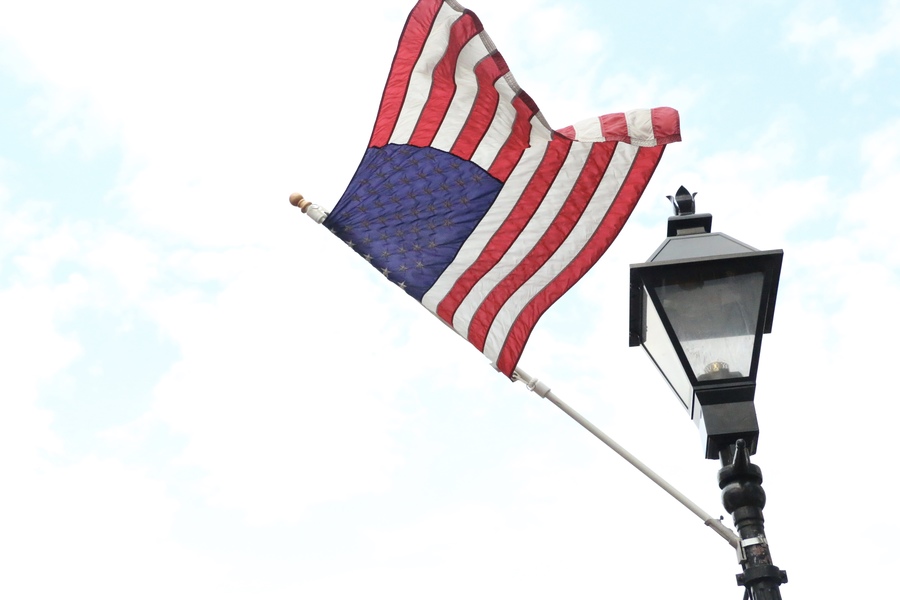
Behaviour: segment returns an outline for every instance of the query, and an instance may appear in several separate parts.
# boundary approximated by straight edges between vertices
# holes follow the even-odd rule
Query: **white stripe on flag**
[[[618,143],[606,172],[585,211],[566,240],[546,263],[524,284],[511,296],[498,313],[488,333],[483,352],[491,361],[496,362],[505,342],[507,334],[518,316],[528,303],[576,258],[597,230],[628,174],[638,148],[628,144]]]
[[[557,175],[535,213],[504,256],[500,260],[472,289],[458,308],[454,316],[453,328],[464,337],[468,337],[469,324],[477,309],[498,283],[504,279],[540,241],[546,231],[556,218],[566,201],[579,176],[592,148],[591,144],[574,143]]]
[[[531,128],[529,144],[531,149],[550,142],[553,136],[541,112],[539,111],[530,119]]]
[[[408,144],[423,109],[427,102],[432,84],[433,70],[444,54],[452,25],[460,17],[460,13],[445,2],[436,16],[433,27],[426,41],[423,49],[410,76],[410,81],[399,117],[393,131],[389,143],[398,144]]]
[[[509,84],[506,79],[501,77],[494,86],[500,95],[499,102],[489,129],[471,158],[472,161],[485,170],[489,169],[500,150],[509,138],[517,114],[512,102],[518,93]]]
[[[631,139],[631,143],[638,146],[656,146],[655,133],[653,127],[651,110],[645,109],[639,109],[625,112],[625,116],[628,129],[628,134]]]
[[[605,141],[603,134],[599,117],[595,117],[580,121],[573,126],[575,133],[575,139],[584,142],[601,142]]]

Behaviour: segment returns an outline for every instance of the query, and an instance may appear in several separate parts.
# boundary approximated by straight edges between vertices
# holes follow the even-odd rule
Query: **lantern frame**
[[[752,455],[757,450],[758,426],[753,403],[763,334],[771,332],[783,254],[782,250],[760,251],[723,233],[710,233],[712,217],[707,214],[670,217],[668,237],[645,263],[630,265],[630,301],[629,346],[643,346],[700,431],[705,443],[706,458],[718,458],[722,449],[732,445],[739,439],[745,439]],[[748,274],[762,274],[752,333],[753,337],[748,373],[734,373],[725,368],[708,376],[698,376],[689,358],[658,293],[659,287],[681,281],[700,288],[712,280],[721,285],[726,279]],[[684,294],[691,294],[690,286],[685,284]],[[654,337],[648,348],[648,332]],[[720,324],[710,323],[713,329]],[[660,327],[666,336],[661,337]]]

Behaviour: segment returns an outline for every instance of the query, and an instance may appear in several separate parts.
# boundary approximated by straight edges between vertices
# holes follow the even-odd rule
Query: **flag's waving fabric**
[[[554,132],[529,96],[520,89],[476,16],[452,0],[419,0],[408,18],[391,68],[368,149],[349,186],[324,224],[381,272],[482,351],[502,373],[511,376],[537,319],[599,259],[623,227],[658,163],[665,144],[680,140],[678,113],[670,108],[639,110],[588,119]]]

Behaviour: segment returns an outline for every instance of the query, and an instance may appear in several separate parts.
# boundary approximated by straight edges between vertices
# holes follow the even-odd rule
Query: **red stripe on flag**
[[[456,91],[455,75],[460,52],[469,41],[483,30],[483,26],[473,13],[466,11],[464,15],[453,24],[450,32],[447,50],[434,70],[432,76],[433,80],[428,100],[420,116],[409,142],[412,145],[423,147],[431,144],[445,117]]]
[[[657,145],[672,143],[681,141],[680,120],[678,112],[672,108],[664,107],[651,109],[651,120]]]
[[[540,293],[536,295],[522,311],[509,331],[496,364],[498,370],[511,377],[533,327],[545,311],[580,279],[600,258],[615,239],[629,217],[659,162],[665,146],[654,146],[639,149],[625,182],[597,230],[578,256],[551,281]]]
[[[515,167],[524,152],[530,146],[530,136],[532,128],[531,120],[538,111],[538,107],[526,93],[520,91],[511,102],[516,112],[516,116],[508,138],[498,153],[488,171],[494,177],[500,181],[505,182]]]
[[[556,131],[558,133],[575,140],[576,135],[576,131],[574,126],[570,125]]]
[[[473,316],[468,333],[468,340],[480,350],[483,350],[487,334],[496,316],[510,297],[542,267],[562,245],[570,234],[596,191],[615,149],[615,144],[598,144],[593,144],[580,174],[566,200],[550,226],[533,248],[522,260],[486,297]]]
[[[499,101],[500,96],[494,85],[500,77],[509,71],[505,61],[499,53],[495,53],[479,61],[474,70],[478,87],[477,96],[466,122],[451,150],[452,154],[466,160],[470,159],[488,130],[494,118]]]
[[[457,280],[451,289],[438,305],[436,314],[447,323],[452,325],[455,312],[477,282],[501,260],[531,219],[544,198],[567,156],[572,141],[562,138],[556,138],[549,143],[541,163],[535,171],[507,218],[494,234],[480,255]]]
[[[604,115],[599,118],[603,137],[608,141],[617,141],[627,143],[632,143],[629,135],[626,117],[624,113],[614,113],[612,114]]]
[[[385,87],[372,135],[368,147],[381,147],[387,145],[395,127],[407,93],[413,69],[421,54],[427,39],[430,34],[437,14],[444,4],[443,0],[420,0],[412,10],[404,27]]]

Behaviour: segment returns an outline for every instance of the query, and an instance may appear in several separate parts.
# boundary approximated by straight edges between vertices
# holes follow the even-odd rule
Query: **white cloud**
[[[894,119],[864,137],[860,145],[860,163],[864,169],[859,191],[848,196],[842,226],[848,228],[848,233],[856,236],[863,249],[863,258],[869,261],[881,263],[896,269],[900,262],[900,251],[896,243],[895,223],[900,219],[900,205],[895,198],[900,187],[900,172],[896,169],[900,159],[900,137],[900,119]]]
[[[121,294],[117,290],[108,292],[112,296],[120,297],[124,303],[129,303],[136,299],[148,294],[159,275],[159,255],[155,246],[146,240],[118,231],[113,231],[104,234],[92,243],[89,249],[85,252],[84,261],[87,266],[96,272],[106,274],[120,288]]]
[[[117,461],[90,457],[70,465],[47,465],[15,480],[0,500],[0,524],[4,532],[0,547],[0,558],[5,566],[3,589],[5,594],[17,598],[44,598],[88,595],[95,598],[113,598],[125,596],[136,598],[181,597],[215,591],[219,595],[229,591],[228,575],[174,542],[172,536],[176,506],[162,483]]]
[[[50,431],[51,413],[37,404],[39,389],[80,354],[81,348],[76,340],[57,331],[55,325],[61,314],[65,314],[84,292],[84,279],[73,277],[60,285],[28,287],[17,285],[0,291],[0,362],[4,367],[3,385],[4,399],[0,404],[0,460],[6,469],[27,469],[35,465],[43,452],[57,452],[61,450],[61,440]]]
[[[846,19],[836,15],[821,17],[821,6],[817,3],[811,6],[809,10],[795,18],[787,37],[788,42],[797,45],[807,53],[822,48],[829,59],[837,59],[838,64],[850,63],[853,76],[860,77],[869,73],[883,60],[900,53],[900,3],[895,0],[883,0],[880,12],[873,23],[859,24],[848,24]]]
[[[188,292],[159,299],[150,311],[180,349],[181,358],[157,385],[154,415],[188,440],[180,462],[204,469],[203,488],[214,504],[241,509],[253,522],[296,521],[311,505],[383,490],[399,460],[390,434],[401,418],[388,393],[382,391],[383,365],[395,352],[397,333],[386,323],[380,323],[367,309],[378,311],[384,289],[366,289],[364,281],[351,281],[343,263],[336,270],[322,264],[304,264],[284,254],[273,263],[271,254],[245,254],[239,258],[245,266],[217,295],[206,298]],[[372,300],[361,307],[356,299],[362,294]],[[238,253],[229,253],[218,259],[233,261]],[[393,385],[402,385],[402,375],[392,377]]]

